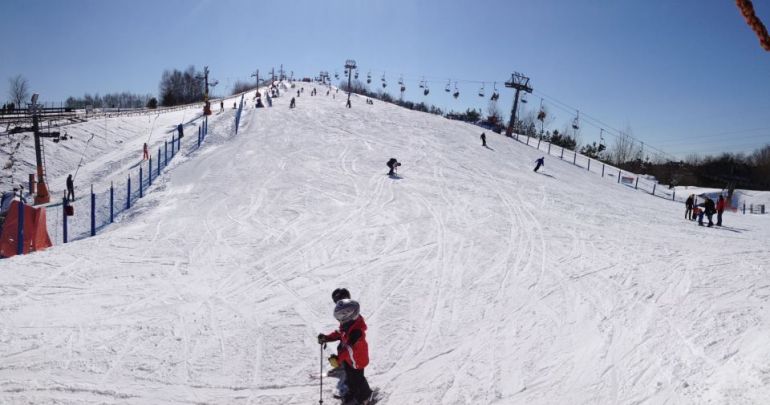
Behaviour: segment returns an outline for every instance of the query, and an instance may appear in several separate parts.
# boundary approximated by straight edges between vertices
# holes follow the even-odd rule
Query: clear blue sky
[[[536,108],[542,95],[554,118],[549,127],[562,130],[575,114],[554,99],[603,122],[604,128],[631,129],[634,136],[673,155],[747,151],[770,142],[770,52],[763,51],[732,0],[656,0],[620,1],[598,0],[404,1],[400,0],[252,1],[133,0],[129,1],[37,1],[5,0],[0,8],[0,56],[0,97],[7,98],[7,78],[21,72],[45,101],[63,101],[67,96],[120,91],[155,94],[163,69],[208,65],[223,88],[239,79],[246,80],[255,69],[265,72],[281,63],[296,76],[315,76],[320,69],[342,72],[345,59],[355,58],[364,76],[371,69],[375,86],[385,71],[391,94],[396,95],[398,75],[403,74],[407,85],[406,99],[426,101],[448,109],[480,108],[486,112],[487,101],[477,96],[481,81],[486,81],[487,96],[493,80],[501,90],[500,107],[509,115],[512,93],[501,85],[515,70],[529,75],[535,91],[524,108]],[[586,117],[580,130],[583,143],[597,140],[599,131]],[[753,0],[759,18],[770,24],[770,0]],[[448,79],[459,80],[460,99],[455,100],[442,90]],[[425,98],[416,86],[423,75],[430,79],[431,95]]]

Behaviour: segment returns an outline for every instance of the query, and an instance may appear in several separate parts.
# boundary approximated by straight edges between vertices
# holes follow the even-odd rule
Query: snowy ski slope
[[[539,151],[488,132],[488,149],[480,147],[480,128],[376,101],[372,107],[354,95],[352,109],[344,109],[344,96],[310,96],[308,83],[294,110],[288,109],[290,93],[274,100],[274,108],[245,110],[238,136],[232,134],[232,111],[211,120],[207,144],[176,162],[134,208],[96,236],[34,254],[0,261],[0,404],[305,404],[318,402],[318,332],[334,329],[330,292],[341,285],[350,289],[367,320],[371,363],[366,376],[384,395],[383,404],[763,404],[770,398],[769,221],[766,216],[725,215],[726,228],[701,228],[683,219],[684,206],[625,187],[548,156],[542,174],[531,171]],[[398,180],[386,177],[385,161],[392,156],[403,162]],[[105,167],[81,167],[84,176],[100,176]],[[325,403],[331,403],[333,379],[324,379]],[[147,133],[126,141],[134,155]]]

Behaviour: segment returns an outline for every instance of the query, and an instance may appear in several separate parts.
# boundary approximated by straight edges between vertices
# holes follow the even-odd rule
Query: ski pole
[[[319,345],[320,347],[320,376],[319,397],[319,404],[323,404],[323,352],[326,345],[325,343]]]

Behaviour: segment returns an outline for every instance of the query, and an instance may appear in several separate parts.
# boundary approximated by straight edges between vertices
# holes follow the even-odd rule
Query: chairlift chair
[[[447,84],[445,88],[445,92],[449,93],[451,91],[450,89],[451,79],[449,79]]]
[[[523,103],[527,103],[528,101],[526,95],[526,94],[525,92],[522,96],[521,101]]]
[[[403,77],[402,75],[399,79],[398,84],[403,86],[404,84]]]
[[[485,83],[482,83],[482,87],[480,88],[479,93],[478,92],[479,97],[484,97]]]
[[[453,94],[453,96],[456,100],[458,98],[460,93],[459,92],[459,91],[457,87],[457,82],[455,82],[455,90]]]
[[[579,128],[579,111],[578,111],[576,116],[573,120],[572,124],[572,128],[575,130],[578,130]]]
[[[368,72],[367,75],[367,84],[371,84],[371,72]]]
[[[600,142],[598,148],[598,152],[601,152],[605,150],[606,149],[605,142],[603,136],[603,128],[600,128]]]
[[[496,82],[493,82],[493,92],[490,98],[490,100],[494,101],[498,100],[499,96],[499,94],[496,88]]]
[[[427,96],[429,94],[429,90],[427,86],[427,83],[424,88],[424,92],[423,90],[424,96]]]

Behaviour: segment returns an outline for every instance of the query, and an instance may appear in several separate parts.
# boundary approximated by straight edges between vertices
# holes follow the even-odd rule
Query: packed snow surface
[[[319,400],[319,349],[315,335],[335,329],[330,293],[335,287],[347,287],[361,304],[367,323],[371,363],[365,371],[370,383],[383,392],[382,404],[763,404],[770,398],[770,219],[726,213],[724,228],[705,228],[683,219],[684,205],[642,193],[548,155],[540,174],[531,171],[541,151],[488,132],[488,148],[481,147],[477,127],[375,101],[373,106],[354,96],[352,109],[344,108],[344,94],[309,96],[309,84],[293,109],[288,108],[290,92],[273,101],[274,108],[245,109],[238,136],[233,134],[233,110],[211,117],[209,136],[200,150],[190,147],[196,136],[184,137],[183,156],[162,175],[145,196],[98,235],[29,255],[0,261],[0,404],[311,404]],[[143,117],[143,129],[104,159],[125,162],[138,156],[150,119]],[[98,182],[110,169],[90,161],[79,174]],[[387,177],[385,163],[392,156],[403,162],[397,178]],[[183,119],[179,110],[159,126],[166,132]],[[329,404],[335,380],[324,378],[324,401]]]

